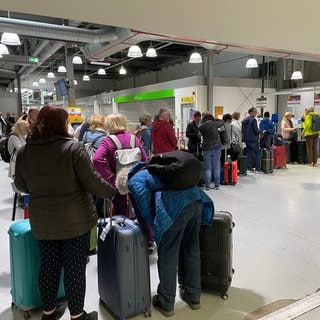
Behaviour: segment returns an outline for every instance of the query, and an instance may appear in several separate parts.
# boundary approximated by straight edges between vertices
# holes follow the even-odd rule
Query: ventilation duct
[[[54,40],[69,41],[87,43],[92,43],[107,42],[116,39],[117,35],[115,32],[116,27],[109,27],[105,29],[90,30],[73,27],[37,22],[16,19],[6,18],[0,18],[0,24],[2,32],[14,32],[20,35]]]

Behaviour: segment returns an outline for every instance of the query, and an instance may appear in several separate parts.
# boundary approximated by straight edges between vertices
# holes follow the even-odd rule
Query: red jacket
[[[152,134],[153,150],[154,154],[156,154],[173,151],[176,150],[177,146],[177,139],[175,135],[174,129],[170,123],[162,120],[158,120],[153,122],[152,127]]]

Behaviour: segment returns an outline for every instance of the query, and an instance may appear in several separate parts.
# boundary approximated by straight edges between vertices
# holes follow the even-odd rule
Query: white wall
[[[241,113],[241,119],[244,118],[247,111],[250,107],[256,107],[256,99],[261,97],[261,81],[245,81],[245,82],[240,79],[229,79],[229,85],[213,85],[213,113],[215,106],[223,106],[223,113],[229,113],[231,114],[236,111]],[[277,98],[273,95],[268,95],[275,92],[275,89],[269,88],[264,91],[270,94],[266,95],[267,99],[267,105],[263,111],[269,111],[271,115],[277,111],[276,104]],[[217,80],[216,83],[220,83]],[[230,86],[231,83],[234,86]],[[258,111],[260,110],[258,107]]]

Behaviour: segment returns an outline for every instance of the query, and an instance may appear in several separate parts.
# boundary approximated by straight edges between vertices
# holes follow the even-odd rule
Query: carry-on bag
[[[227,299],[228,295],[227,292],[231,284],[232,278],[234,271],[232,267],[233,253],[233,249],[232,234],[234,225],[231,213],[226,211],[216,211],[215,212],[212,226],[202,225],[200,232],[201,269],[201,282],[202,290],[220,294],[223,299]]]
[[[242,154],[239,153],[237,162],[238,164],[238,171],[239,175],[244,176],[247,174],[246,169],[246,156]]]
[[[119,319],[125,319],[143,313],[145,317],[152,315],[150,310],[151,302],[150,275],[149,263],[148,244],[145,233],[138,224],[125,216],[116,215],[110,218],[102,218],[99,224],[98,253],[98,290],[101,303],[112,315]],[[109,201],[105,200],[106,207]]]
[[[224,162],[223,171],[223,184],[227,184],[234,185],[237,183],[238,179],[238,165],[237,161],[231,161],[231,157],[229,161]]]
[[[298,154],[297,158],[297,162],[301,164],[305,164],[308,163],[307,152],[306,141],[297,141]]]
[[[9,236],[10,256],[11,291],[12,299],[12,308],[16,307],[26,312],[32,309],[40,307],[42,304],[38,286],[38,277],[40,266],[40,256],[38,243],[31,230],[29,219],[15,221],[9,228],[8,232]],[[63,282],[61,278],[58,294],[58,298],[61,298],[65,296]]]
[[[273,172],[274,164],[273,150],[265,148],[261,150],[261,170],[265,173],[271,173]]]
[[[285,146],[284,145],[282,146],[273,146],[273,150],[274,162],[274,168],[286,168],[287,160],[287,151]]]

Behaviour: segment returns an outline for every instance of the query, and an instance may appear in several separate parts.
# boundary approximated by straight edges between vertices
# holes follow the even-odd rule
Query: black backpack
[[[0,153],[2,160],[6,163],[10,163],[10,160],[11,156],[8,150],[8,143],[9,137],[5,137],[0,140]]]
[[[151,158],[147,166],[148,171],[159,176],[159,178],[166,188],[173,190],[179,190],[184,189],[190,187],[197,186],[202,175],[202,165],[199,159],[198,159],[193,155],[187,152],[178,150],[176,151],[168,152],[161,154],[156,155]]]

